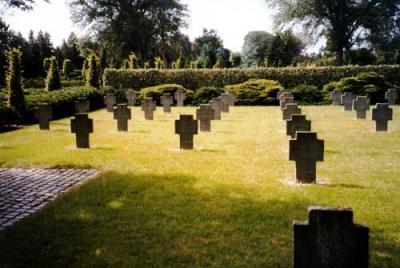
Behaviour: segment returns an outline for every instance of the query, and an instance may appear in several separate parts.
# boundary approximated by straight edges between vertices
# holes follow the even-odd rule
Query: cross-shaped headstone
[[[281,96],[280,106],[282,111],[285,107],[286,109],[286,105],[288,104],[292,104],[295,103],[294,98],[295,97],[287,97]]]
[[[331,92],[332,104],[333,105],[342,105],[342,101],[341,96],[342,98],[342,93],[340,91],[334,90]]]
[[[317,139],[317,134],[313,132],[308,132],[298,131],[296,134],[296,139],[290,140],[289,145],[289,160],[296,161],[296,178],[297,182],[304,183],[316,183],[316,161],[324,161],[324,141]]]
[[[353,105],[354,109],[355,110],[357,115],[357,119],[366,119],[366,114],[369,109],[370,111],[370,106],[368,97],[364,96],[357,96],[357,98],[353,101]]]
[[[198,134],[198,121],[193,119],[193,115],[180,115],[180,119],[175,121],[175,133],[180,135],[180,148],[186,150],[192,150],[193,148],[193,136]]]
[[[106,106],[107,112],[113,112],[114,105],[116,104],[116,98],[113,93],[107,93],[105,97],[104,98],[104,102]]]
[[[287,90],[282,90],[278,92],[277,97],[279,101],[281,101],[285,98],[289,98],[292,97],[294,98],[293,94],[289,91]]]
[[[221,99],[217,98],[212,98],[211,102],[210,100],[211,107],[213,111],[213,120],[221,120],[221,114],[223,106]]]
[[[90,147],[89,142],[89,134],[94,132],[93,131],[93,120],[88,118],[88,114],[84,113],[82,114],[75,114],[75,119],[71,119],[71,132],[76,134],[76,144],[77,148],[88,148]]]
[[[175,92],[175,99],[177,102],[177,106],[182,107],[180,106],[184,106],[184,102],[186,98],[186,95],[183,90],[179,89]]]
[[[235,93],[231,92],[232,91],[227,91],[226,94],[228,94],[229,98],[228,104],[231,106],[234,106],[236,101],[237,101],[237,97],[236,97]]]
[[[160,97],[161,103],[163,105],[164,113],[170,113],[171,111],[171,105],[173,105],[173,96],[169,93],[164,93],[163,96]]]
[[[341,99],[342,103],[344,106],[344,111],[352,111],[353,109],[353,104],[354,96],[352,92],[346,92],[342,95]]]
[[[296,103],[288,103],[284,109],[282,111],[283,116],[283,120],[290,120],[292,115],[297,114],[301,114],[301,110]]]
[[[148,120],[153,120],[154,118],[154,112],[156,109],[156,105],[152,98],[145,98],[143,103],[142,104],[142,110],[144,111],[145,119]]]
[[[75,103],[75,112],[78,113],[88,113],[90,110],[90,104],[89,99],[88,101],[86,97],[81,97],[77,99]]]
[[[389,102],[387,103],[391,106],[395,105],[399,96],[398,97],[398,93],[396,89],[389,89],[385,94],[385,99]]]
[[[129,89],[131,90],[127,90],[126,94],[126,98],[128,102],[128,106],[132,106],[131,107],[135,105],[136,101],[137,93],[135,90]]]
[[[287,135],[290,135],[292,139],[296,137],[296,132],[301,131],[311,131],[311,121],[306,119],[306,115],[294,114],[291,117],[291,119],[287,121]]]
[[[132,119],[131,118],[131,110],[129,109],[127,104],[119,104],[115,107],[114,108],[114,119],[118,120],[117,121],[117,123],[118,131],[123,132],[129,131],[128,130],[128,120]]]
[[[35,117],[39,122],[39,129],[42,130],[49,130],[50,128],[50,120],[51,120],[53,116],[52,109],[47,103],[42,103],[44,104],[40,104],[36,107],[35,108]]]
[[[293,227],[294,263],[293,268],[368,268],[369,262],[369,230],[368,226],[353,223],[353,211],[350,209],[323,207],[315,207],[313,206],[308,208],[308,221],[293,221]]]
[[[222,112],[229,113],[230,107],[229,108],[231,101],[231,96],[227,93],[222,93],[220,97],[219,97],[223,104],[223,107]]]
[[[372,110],[372,120],[376,121],[376,131],[387,131],[388,129],[388,121],[394,120],[393,119],[393,109],[389,107],[389,104],[385,103],[379,103],[375,105],[377,106]]]
[[[213,117],[213,112],[212,108],[210,104],[201,104],[199,108],[196,111],[196,118],[199,122],[200,120],[200,131],[205,132],[210,132],[211,130],[211,121]]]

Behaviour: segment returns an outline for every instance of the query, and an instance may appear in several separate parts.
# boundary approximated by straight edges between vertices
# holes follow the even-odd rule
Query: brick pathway
[[[85,181],[98,175],[98,171],[91,169],[24,169],[14,168],[8,169],[4,168],[0,168],[0,230],[5,229],[21,219],[34,213],[51,201],[58,197],[62,193],[74,186],[82,184]]]

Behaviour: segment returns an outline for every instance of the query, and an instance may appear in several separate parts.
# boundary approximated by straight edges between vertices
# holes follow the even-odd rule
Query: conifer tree
[[[51,60],[50,67],[47,74],[46,83],[46,90],[50,91],[57,90],[62,88],[61,84],[61,80],[59,70],[57,61],[56,57],[52,57]]]
[[[15,110],[20,116],[24,115],[26,110],[26,106],[23,89],[22,72],[22,65],[21,60],[22,54],[20,50],[13,47],[8,53],[7,57],[8,59],[8,69],[6,79],[6,85],[8,93],[8,106],[15,109]]]
[[[98,60],[95,54],[93,53],[92,52],[89,56],[88,67],[87,74],[87,78],[86,85],[89,86],[96,88],[99,88],[100,86],[99,74],[98,61],[97,63]]]

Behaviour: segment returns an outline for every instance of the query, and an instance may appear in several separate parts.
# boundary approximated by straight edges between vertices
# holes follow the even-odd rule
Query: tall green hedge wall
[[[152,69],[148,70],[142,69],[131,70],[123,69],[106,69],[104,75],[104,84],[113,88],[132,88],[137,89],[164,84],[178,84],[190,89],[196,89],[205,86],[213,86],[222,87],[226,85],[241,83],[253,78],[256,79],[262,79],[277,80],[286,88],[292,88],[301,84],[315,85],[319,88],[330,82],[339,80],[344,77],[355,76],[360,73],[365,72],[375,72],[384,76],[388,82],[395,84],[400,84],[400,65],[383,65],[379,66],[356,66],[334,67],[296,68],[265,68],[243,69],[200,69],[166,70],[158,70]]]

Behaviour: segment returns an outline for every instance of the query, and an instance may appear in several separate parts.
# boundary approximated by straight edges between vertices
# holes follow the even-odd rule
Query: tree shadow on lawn
[[[211,184],[207,188],[199,186],[199,179],[190,176],[170,175],[163,176],[108,173],[59,199],[40,212],[9,229],[0,233],[0,267],[209,267],[290,267],[292,251],[292,221],[296,219],[305,220],[310,201],[306,199],[301,200],[288,196],[287,201],[271,199],[265,201],[255,198],[256,188],[233,184]],[[393,255],[400,249],[394,245],[386,248]],[[399,260],[390,259],[390,264],[399,264]],[[375,267],[394,267],[379,263]]]

